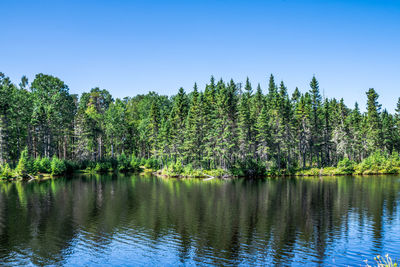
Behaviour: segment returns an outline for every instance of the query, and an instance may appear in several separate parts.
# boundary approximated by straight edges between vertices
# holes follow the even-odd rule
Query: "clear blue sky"
[[[276,0],[266,1],[120,1],[7,1],[0,2],[0,71],[11,77],[16,84],[24,73],[32,81],[35,74],[41,72],[57,76],[67,83],[71,93],[80,93],[96,86],[109,90],[114,97],[131,96],[153,90],[161,94],[174,95],[181,86],[190,92],[196,80],[202,89],[211,76],[228,80],[232,78],[237,82],[244,81],[248,75],[254,86],[259,82],[266,91],[268,74],[273,73],[278,81],[283,80],[291,93],[297,85],[303,92],[309,89],[309,82],[314,73],[320,83],[321,91],[328,97],[344,98],[347,105],[352,107],[356,99],[364,109],[366,100],[365,91],[372,86],[380,93],[380,102],[392,112],[400,94],[400,0],[328,1]]]

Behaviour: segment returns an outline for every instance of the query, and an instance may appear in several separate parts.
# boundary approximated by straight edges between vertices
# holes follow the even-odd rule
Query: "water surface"
[[[400,176],[340,177],[249,180],[216,180],[204,181],[193,179],[180,180],[130,175],[110,176],[90,176],[78,175],[73,177],[26,183],[0,183],[0,265],[195,265],[271,265],[363,265],[364,258],[370,261],[375,255],[388,253],[394,258],[400,258]]]

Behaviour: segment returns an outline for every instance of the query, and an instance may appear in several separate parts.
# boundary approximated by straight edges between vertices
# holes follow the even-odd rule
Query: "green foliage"
[[[217,169],[207,170],[202,171],[204,172],[203,173],[213,177],[223,177],[225,175],[229,175],[229,173],[227,171],[220,168]]]
[[[94,170],[96,172],[100,173],[111,172],[113,171],[112,164],[110,161],[104,161],[100,162],[97,162],[95,167]]]
[[[344,158],[344,159],[338,162],[336,174],[349,175],[353,174],[354,172],[355,163],[347,158]]]
[[[8,163],[5,164],[5,165],[0,168],[0,178],[3,179],[7,179],[5,180],[12,179],[14,176],[14,174],[10,167]]]
[[[202,171],[198,169],[194,169],[192,165],[190,164],[189,164],[185,166],[182,173],[179,175],[186,177],[204,177],[204,175]]]
[[[33,167],[36,173],[40,172],[41,170],[41,158],[39,157],[37,158],[33,161]]]
[[[362,113],[356,102],[353,109],[347,107],[343,99],[330,99],[322,97],[317,77],[312,77],[308,90],[302,94],[297,87],[290,98],[284,81],[277,84],[271,73],[266,95],[259,83],[255,92],[249,79],[242,83],[211,79],[204,89],[195,85],[192,92],[186,92],[184,88],[179,88],[177,94],[171,97],[159,95],[154,92],[115,100],[108,91],[100,88],[93,88],[79,96],[70,94],[68,86],[57,77],[39,73],[30,85],[24,76],[19,85],[13,84],[9,78],[0,72],[0,163],[18,164],[14,175],[24,177],[37,173],[53,173],[50,157],[57,155],[63,159],[67,170],[85,169],[89,171],[138,171],[142,165],[148,170],[156,171],[162,167],[173,175],[198,175],[200,171],[222,169],[225,173],[240,176],[287,175],[295,174],[314,175],[389,173],[399,173],[398,159],[388,156],[400,152],[400,99],[394,114],[381,110],[378,93],[372,88],[367,91],[366,113]],[[28,157],[30,153],[36,157],[34,161]],[[29,153],[23,151],[24,146],[28,148]],[[125,155],[138,155],[131,158]],[[375,155],[378,150],[382,155]]]
[[[78,163],[74,161],[68,160],[64,160],[65,167],[66,169],[65,168],[65,173],[73,173],[75,171],[80,169],[80,167]]]
[[[157,159],[153,158],[150,158],[146,160],[144,165],[145,167],[145,168],[149,169],[153,169],[155,170],[159,168],[159,163]]]
[[[379,152],[376,152],[365,159],[360,163],[356,165],[355,170],[355,174],[395,174],[400,173],[400,161],[399,154],[396,152],[389,156],[383,154]]]
[[[139,159],[134,156],[136,155],[132,155],[130,163],[130,166],[133,171],[140,171],[140,167],[141,165],[139,160],[137,160]]]
[[[26,147],[22,152],[17,166],[15,170],[16,175],[22,178],[26,178],[29,177],[30,174],[35,174],[34,166],[33,162],[29,156],[28,155],[28,151]]]
[[[334,175],[339,174],[337,168],[333,167],[327,167],[323,168],[323,169],[321,174],[325,176],[330,176]],[[349,174],[351,173],[347,173],[345,174]]]
[[[39,172],[46,173],[50,174],[52,172],[51,161],[48,157],[43,157],[40,161],[39,167],[40,165]]]
[[[54,156],[51,161],[51,174],[54,175],[59,175],[63,174],[67,171],[67,167],[64,161],[65,160],[58,159],[58,158]]]
[[[172,169],[173,173],[180,174],[182,173],[184,169],[181,161],[179,159],[174,163],[176,164],[172,164]]]
[[[254,177],[258,177],[265,176],[266,172],[266,168],[264,163],[260,161],[258,161],[252,158],[247,158],[246,160],[240,161],[231,169],[232,174],[236,176]]]
[[[128,159],[123,151],[118,157],[117,159],[118,165],[118,170],[121,172],[126,172],[130,170],[131,168],[131,166],[129,158]]]
[[[356,174],[378,174],[383,169],[384,165],[385,159],[381,153],[380,152],[376,152],[364,160],[356,166],[355,171]]]
[[[321,172],[322,170],[318,168],[312,168],[308,170],[305,170],[303,173],[304,176],[320,176],[322,172]]]

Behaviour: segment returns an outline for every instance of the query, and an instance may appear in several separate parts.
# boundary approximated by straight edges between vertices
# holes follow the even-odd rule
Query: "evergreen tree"
[[[321,101],[322,99],[319,90],[319,84],[314,75],[310,83],[310,88],[311,86],[310,92],[312,112],[311,113],[311,119],[310,117],[311,122],[312,134],[310,147],[311,151],[311,156],[315,156],[319,167],[320,166],[320,162],[321,142],[321,128],[322,130],[321,123]]]
[[[265,102],[262,109],[257,119],[256,126],[255,124],[256,134],[256,140],[258,145],[257,148],[257,153],[260,159],[267,161],[269,160],[270,148],[271,139],[268,113],[266,104]]]
[[[367,134],[368,152],[373,152],[382,149],[382,138],[383,140],[381,124],[380,111],[381,106],[378,102],[378,98],[379,96],[373,88],[370,88],[367,92],[367,126],[368,124]]]
[[[395,121],[393,115],[388,113],[386,109],[384,109],[381,115],[382,126],[383,144],[384,151],[391,155],[395,148],[398,135],[395,126]]]
[[[215,126],[215,120],[217,115],[215,107],[216,103],[215,100],[216,94],[215,81],[213,76],[211,76],[210,83],[206,86],[202,103],[202,112],[204,115],[204,128],[205,133],[203,141],[204,147],[204,159],[207,168],[214,167],[215,163],[215,158],[216,136],[217,136]]]
[[[151,147],[152,148],[151,153],[154,157],[157,157],[158,135],[159,135],[160,121],[161,118],[160,109],[157,99],[154,99],[151,105],[148,125],[150,134],[149,138],[149,142]]]
[[[21,153],[20,160],[19,158],[18,164],[15,170],[15,172],[18,176],[22,178],[26,178],[29,177],[30,174],[34,174],[33,163],[28,154],[28,151],[26,147]]]
[[[173,101],[173,105],[170,116],[171,130],[170,135],[171,133],[171,151],[174,159],[183,157],[184,132],[187,113],[188,113],[188,98],[182,86],[179,90],[178,94],[174,97]]]
[[[252,130],[253,132],[252,126],[253,124],[251,120],[250,107],[250,100],[252,92],[252,88],[248,78],[247,78],[245,87],[245,91],[242,95],[239,102],[238,113],[239,143],[239,148],[241,152],[241,156],[243,159],[251,155],[250,152],[252,148],[253,143],[252,136]]]
[[[274,80],[274,77],[271,73],[269,80],[268,90],[267,99],[267,106],[268,110],[270,110],[276,108],[277,91],[277,87]]]
[[[364,151],[363,146],[362,140],[364,140],[362,133],[363,133],[362,128],[362,121],[363,119],[359,109],[358,103],[356,101],[354,109],[351,112],[350,117],[350,121],[351,143],[351,147],[352,159],[359,161],[363,158]]]
[[[215,169],[220,168],[240,174],[263,174],[265,166],[270,171],[303,167],[346,165],[346,159],[360,162],[378,150],[387,153],[400,152],[400,98],[394,115],[385,110],[380,111],[381,106],[378,102],[378,95],[373,88],[367,92],[367,112],[361,113],[357,103],[352,109],[345,106],[343,99],[321,99],[318,82],[314,76],[310,83],[310,90],[304,94],[296,87],[290,97],[283,81],[277,87],[273,75],[269,76],[268,92],[264,96],[259,83],[254,94],[248,77],[243,89],[231,79],[227,84],[221,78],[217,83],[213,76],[202,92],[195,83],[194,91],[187,95],[182,87],[174,97],[158,95],[154,92],[127,98],[114,100],[108,91],[95,88],[78,96],[69,94],[68,86],[57,77],[39,73],[31,84],[24,76],[17,87],[4,74],[0,74],[0,166],[16,166],[17,175],[25,177],[36,172],[59,174],[65,172],[68,165],[63,159],[70,159],[89,169],[107,170],[111,168],[123,170],[132,169],[138,170],[141,165],[151,168],[170,166],[169,170]],[[125,155],[133,155],[129,160]]]
[[[296,114],[295,112],[297,124],[298,146],[298,150],[300,154],[303,168],[307,167],[306,166],[307,158],[307,153],[310,149],[311,141],[312,137],[311,130],[312,132],[311,125],[311,112],[312,108],[311,103],[311,98],[309,93],[304,94],[306,95],[302,95],[296,107]]]
[[[192,162],[195,168],[201,167],[200,161],[201,159],[201,150],[203,134],[202,129],[203,131],[203,121],[201,111],[201,102],[202,100],[200,95],[198,92],[197,84],[194,84],[194,90],[192,96],[192,102],[191,102],[186,122],[185,141],[185,145],[186,157],[188,160],[188,162]]]
[[[12,102],[11,98],[13,94],[12,91],[12,85],[10,80],[2,73],[0,73],[0,164],[5,164],[9,159],[8,154],[12,147],[8,147],[8,137],[9,127],[10,121],[9,123],[10,103]]]

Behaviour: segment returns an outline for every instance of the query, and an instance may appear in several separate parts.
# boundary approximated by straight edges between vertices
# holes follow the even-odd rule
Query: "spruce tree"
[[[170,130],[171,138],[171,151],[175,160],[183,157],[184,147],[183,148],[184,140],[184,133],[186,118],[188,111],[188,98],[183,88],[181,87],[178,92],[178,95],[174,96],[173,105],[170,116],[170,120],[171,132]]]
[[[202,132],[202,127],[201,108],[200,106],[201,102],[201,98],[198,92],[197,84],[195,84],[192,96],[192,102],[191,102],[186,122],[185,139],[185,150],[186,158],[188,162],[192,163],[195,168],[201,167],[200,163],[200,159],[201,147],[203,133]]]
[[[371,153],[378,150],[382,150],[382,140],[383,138],[382,133],[380,113],[381,106],[378,102],[378,98],[379,96],[373,88],[370,88],[367,92],[367,131],[367,150]]]
[[[149,117],[149,124],[148,124],[150,136],[149,141],[151,148],[151,154],[155,157],[159,156],[158,155],[157,150],[158,143],[158,139],[160,124],[160,119],[161,119],[159,103],[158,103],[157,99],[154,99],[151,105]]]
[[[252,141],[252,128],[253,124],[251,120],[250,107],[250,100],[252,92],[252,88],[248,78],[246,80],[245,90],[241,97],[239,102],[238,113],[239,143],[239,148],[241,153],[241,157],[244,159],[252,154],[250,152],[253,144]]]
[[[275,83],[274,77],[271,73],[269,80],[268,89],[268,93],[266,97],[267,99],[267,103],[266,103],[268,110],[270,110],[276,108],[277,91],[277,87]]]
[[[320,158],[321,134],[321,116],[320,118],[321,112],[321,100],[322,100],[319,89],[319,84],[314,75],[310,83],[310,88],[311,86],[310,93],[312,110],[311,117],[312,136],[310,150],[311,148],[311,155],[316,157],[316,161],[320,167]]]

